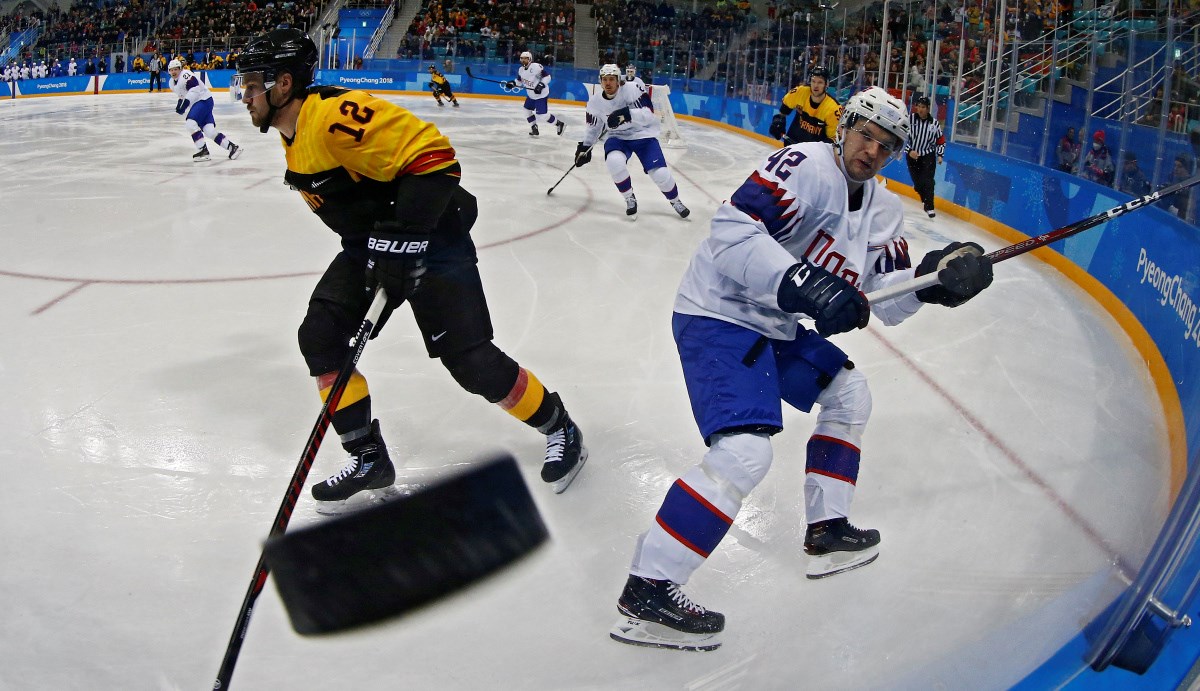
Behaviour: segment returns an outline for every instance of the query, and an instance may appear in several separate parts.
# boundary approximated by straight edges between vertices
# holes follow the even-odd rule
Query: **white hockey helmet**
[[[527,51],[523,51],[518,58],[523,59],[528,59],[531,61],[533,60],[533,56],[531,52]]]
[[[168,64],[168,70],[175,69],[182,69],[183,66],[179,59],[172,59]]]
[[[621,75],[621,72],[619,68],[616,64],[604,64],[599,71],[599,76],[601,79],[605,76],[612,76],[619,79]]]
[[[626,77],[631,80],[636,77],[636,69],[635,64],[631,63],[626,66]]]
[[[846,129],[850,128],[861,119],[874,123],[899,139],[899,143],[892,152],[892,158],[898,158],[910,136],[910,124],[907,110],[903,103],[879,86],[873,86],[852,96],[845,105],[839,124],[836,144],[840,147],[844,139]]]

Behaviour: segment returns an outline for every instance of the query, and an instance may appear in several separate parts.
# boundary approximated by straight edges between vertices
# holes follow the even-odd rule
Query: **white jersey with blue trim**
[[[199,76],[186,69],[181,69],[178,78],[169,78],[169,86],[178,98],[186,99],[193,104],[205,99],[211,98],[212,94]]]
[[[771,154],[717,211],[711,223],[710,236],[701,243],[682,280],[673,309],[678,313],[715,318],[736,324],[774,339],[791,340],[796,337],[798,315],[780,310],[776,296],[785,272],[802,258],[842,277],[866,293],[915,276],[903,230],[903,215],[899,198],[872,179],[864,183],[861,207],[851,212],[848,183],[837,161],[832,144],[808,142],[785,147]],[[871,306],[873,316],[890,326],[914,314],[921,304],[912,293]]]
[[[534,100],[538,100],[548,98],[549,94],[549,86],[551,79],[550,73],[546,72],[542,65],[532,61],[528,66],[523,66],[518,69],[518,77],[517,82],[527,90],[527,97]],[[540,94],[533,91],[540,82],[547,87],[543,89]]]
[[[634,78],[630,79],[626,77],[622,77],[622,82],[625,84],[632,84],[638,87],[643,93],[648,93],[648,87],[641,78],[635,76]]]
[[[608,136],[624,140],[655,138],[662,132],[657,118],[649,107],[649,95],[640,90],[635,84],[625,83],[620,86],[612,98],[608,98],[601,87],[589,97],[586,107],[586,131],[582,141],[585,146],[591,146],[598,140],[603,130],[607,126],[609,114],[626,107],[629,108],[632,120],[614,129],[608,129]]]

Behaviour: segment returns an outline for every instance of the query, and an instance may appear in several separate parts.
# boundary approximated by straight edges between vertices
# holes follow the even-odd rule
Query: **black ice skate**
[[[807,570],[807,579],[819,579],[866,565],[877,559],[880,534],[875,529],[861,530],[850,524],[845,517],[810,524],[807,529],[804,545],[805,552],[811,557]]]
[[[209,151],[206,144],[194,154],[192,158],[193,162],[202,162],[210,160],[210,156]]]
[[[445,107],[445,103],[443,101],[439,100],[437,100],[437,103],[439,107]]]
[[[557,131],[557,135],[561,136],[565,128],[565,122],[559,119],[556,124]]]
[[[456,100],[452,101],[452,102],[453,107],[457,108],[461,106],[458,101]]]
[[[389,496],[395,480],[395,470],[380,432],[378,420],[373,420],[371,427],[371,434],[360,444],[353,449],[347,462],[338,473],[312,487],[312,495],[317,502],[317,512],[323,514],[340,514],[360,504],[384,501]]]
[[[240,157],[243,148],[231,142],[230,147],[228,154],[229,159],[234,160]]]
[[[707,610],[694,602],[681,590],[679,585],[670,581],[646,578],[630,575],[618,602],[618,609],[622,616],[610,631],[610,638],[627,644],[695,651],[707,651],[717,649],[721,644],[718,636],[724,629],[725,618],[723,614]]]
[[[531,127],[530,136],[539,136],[539,130],[537,124],[532,124]]]
[[[546,436],[547,441],[544,464],[541,471],[541,478],[552,486],[554,493],[558,494],[564,492],[585,464],[588,454],[583,444],[581,431],[564,411],[564,421],[559,427]]]
[[[690,210],[677,198],[670,201],[671,205],[681,218],[687,218],[690,214]]]
[[[625,197],[625,199],[627,206],[626,213],[629,220],[636,220],[636,217],[638,209],[635,195],[631,194]]]

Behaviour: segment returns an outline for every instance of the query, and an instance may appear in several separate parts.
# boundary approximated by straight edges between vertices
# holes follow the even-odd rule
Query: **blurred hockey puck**
[[[263,554],[296,632],[306,635],[341,631],[399,616],[454,592],[500,570],[545,542],[549,535],[513,457],[506,455],[479,465],[411,495],[273,538],[266,543]]]

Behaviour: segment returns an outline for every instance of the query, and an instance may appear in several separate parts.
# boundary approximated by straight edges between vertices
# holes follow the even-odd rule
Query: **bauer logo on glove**
[[[425,253],[428,247],[428,241],[403,241],[372,237],[368,239],[368,248],[370,251],[391,253],[396,254],[421,254]]]

